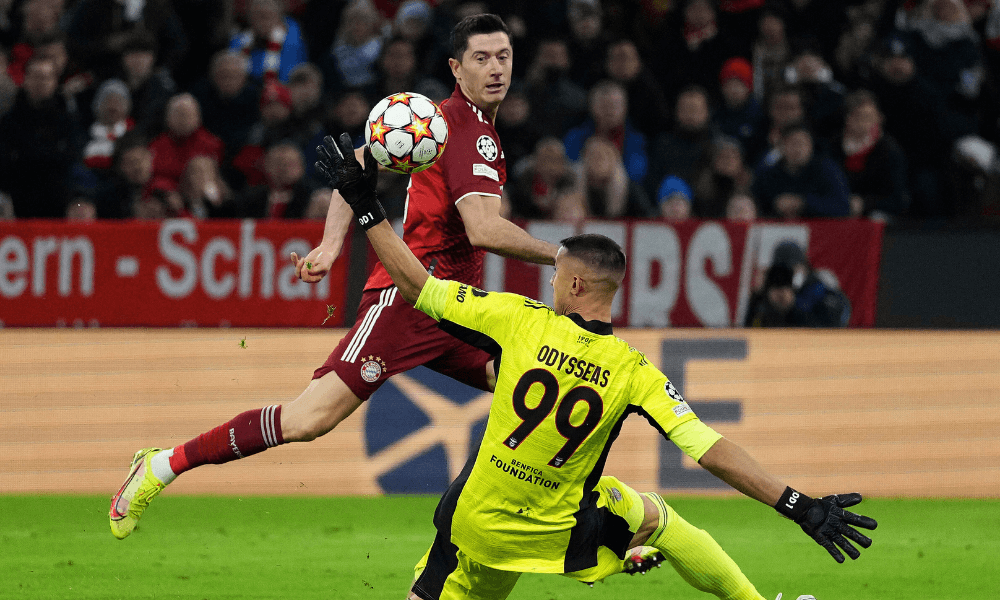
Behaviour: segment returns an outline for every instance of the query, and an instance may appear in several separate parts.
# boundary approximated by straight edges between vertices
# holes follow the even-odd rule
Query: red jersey
[[[448,127],[448,140],[443,154],[429,169],[411,175],[404,213],[404,241],[426,269],[434,264],[433,275],[440,279],[450,279],[478,287],[482,287],[482,268],[485,251],[471,245],[457,205],[465,197],[472,194],[500,197],[506,178],[506,163],[495,128],[489,117],[463,95],[457,83],[454,93],[440,105]],[[375,267],[365,286],[365,290],[389,287],[394,284],[380,261]]]

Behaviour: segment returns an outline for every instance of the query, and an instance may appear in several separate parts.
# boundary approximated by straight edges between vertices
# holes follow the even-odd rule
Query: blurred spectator
[[[720,219],[725,216],[728,201],[734,193],[749,190],[752,180],[752,171],[744,164],[741,147],[735,139],[727,137],[717,137],[712,144],[709,161],[696,172],[691,184],[693,188],[693,211],[696,216],[706,219]]]
[[[674,118],[675,124],[672,130],[659,136],[655,141],[652,156],[652,164],[648,184],[652,186],[658,185],[666,175],[675,175],[688,182],[693,181],[698,170],[708,163],[715,132],[710,121],[709,99],[706,91],[698,86],[691,86],[681,91],[677,99]]]
[[[8,74],[8,60],[9,56],[6,49],[0,44],[0,117],[9,112],[13,105],[17,93],[18,87]]]
[[[877,32],[877,22],[881,13],[880,2],[868,2],[860,6],[850,7],[846,10],[850,22],[848,28],[841,36],[835,51],[833,65],[837,80],[841,81],[850,88],[856,88],[866,74],[870,52],[875,44]]]
[[[162,131],[167,103],[175,92],[175,83],[166,69],[154,69],[156,61],[156,43],[152,37],[141,33],[129,37],[125,42],[120,61],[121,78],[128,86],[131,94],[132,106],[131,114],[136,123],[136,127],[148,136],[155,136]]]
[[[359,90],[347,90],[340,94],[334,101],[330,119],[326,125],[326,132],[345,132],[349,133],[357,146],[366,142],[364,135],[367,118],[371,108],[364,94]]]
[[[135,126],[130,116],[131,106],[131,96],[125,83],[117,79],[108,79],[98,89],[93,102],[93,113],[96,119],[89,127],[89,140],[84,147],[83,154],[84,165],[93,170],[105,171],[111,168],[115,142]]]
[[[247,74],[249,59],[241,53],[230,50],[224,50],[215,54],[212,59],[208,78],[201,81],[193,88],[192,93],[199,103],[205,128],[220,138],[223,143],[228,161],[246,143],[250,130],[260,117],[260,86]]]
[[[717,77],[725,61],[733,55],[734,50],[724,35],[720,35],[716,19],[716,4],[711,0],[687,0],[682,11],[682,24],[669,28],[654,51],[654,55],[671,58],[658,61],[651,66],[666,90],[680,90],[696,84],[706,90],[717,90]]]
[[[832,70],[819,53],[807,49],[795,57],[785,70],[785,80],[788,84],[798,86],[802,92],[805,103],[807,117],[817,138],[827,139],[836,135],[842,123],[843,110],[844,86],[834,80]]]
[[[122,136],[116,144],[113,159],[111,176],[100,184],[95,195],[95,201],[98,217],[104,219],[122,219],[138,216],[142,211],[139,206],[142,202],[155,202],[151,197],[152,190],[153,156],[149,149],[147,140],[139,132],[133,131]]]
[[[782,159],[774,166],[764,166],[757,171],[752,188],[754,197],[758,200],[761,211],[765,215],[788,219],[823,217],[844,217],[850,214],[849,192],[845,175],[833,160],[815,153],[812,134],[804,124],[793,124],[783,128],[780,141]]]
[[[757,219],[757,208],[754,199],[748,194],[744,192],[737,192],[732,195],[727,202],[725,218],[731,221],[751,222]]]
[[[577,185],[577,175],[573,165],[566,155],[564,146],[558,138],[548,137],[539,141],[533,153],[515,163],[511,172],[510,185],[505,188],[509,193],[512,218],[535,219],[564,219],[573,217],[572,209],[581,206],[580,190]]]
[[[221,163],[224,151],[223,143],[220,139],[209,132],[202,125],[200,108],[195,98],[190,93],[182,93],[171,98],[166,111],[166,131],[151,142],[150,148],[153,153],[153,189],[175,191],[189,160],[195,156],[204,155],[212,157],[217,163]]]
[[[659,215],[671,222],[678,222],[686,220],[692,217],[692,204],[693,196],[690,187],[681,178],[674,176],[667,176],[657,190],[657,201],[659,208]]]
[[[643,189],[639,184],[628,177],[622,158],[613,142],[601,136],[593,136],[586,140],[578,168],[580,172],[577,176],[583,187],[582,205],[574,211],[568,209],[566,214],[579,218],[588,217],[610,218],[625,217],[648,217],[655,214]]]
[[[745,58],[735,57],[725,62],[719,75],[723,102],[713,118],[720,133],[738,140],[745,155],[753,156],[760,150],[754,146],[760,142],[765,124],[763,110],[759,101],[752,93],[753,87],[753,76],[751,64]]]
[[[589,97],[589,118],[582,124],[570,130],[564,138],[567,156],[574,161],[580,158],[585,143],[592,137],[602,137],[610,141],[619,152],[630,181],[641,183],[646,178],[649,162],[646,148],[647,142],[645,136],[633,127],[628,118],[628,102],[626,92],[620,84],[609,80],[603,80],[591,89]]]
[[[953,145],[959,137],[973,133],[967,121],[950,109],[936,87],[928,83],[918,72],[909,50],[909,45],[902,36],[894,35],[886,40],[875,61],[877,67],[872,89],[885,116],[885,131],[894,137],[902,147],[907,159],[913,214],[919,217],[942,217],[952,213],[954,200],[948,181]]]
[[[289,132],[287,139],[297,144],[304,155],[307,173],[310,177],[313,172],[313,166],[318,157],[315,148],[320,144],[325,133],[324,125],[327,109],[322,103],[323,83],[323,75],[319,68],[311,63],[301,63],[290,75],[288,88],[291,101],[291,111],[288,124]]]
[[[882,130],[883,117],[874,94],[866,90],[859,90],[849,95],[845,101],[846,118],[840,142],[835,148],[835,157],[846,173],[851,193],[850,200],[852,217],[863,215],[883,220],[899,217],[905,213],[909,204],[907,185],[906,158],[897,142]]]
[[[793,272],[791,268],[782,264],[772,264],[767,271],[763,286],[760,290],[751,295],[744,321],[744,327],[789,327],[802,326],[803,316],[795,310],[795,292],[793,284]]]
[[[332,198],[333,189],[326,187],[322,187],[313,191],[310,197],[309,204],[301,218],[310,220],[325,221],[327,216]]]
[[[324,63],[324,78],[329,94],[344,88],[356,88],[373,85],[376,80],[376,64],[382,52],[383,39],[380,32],[381,18],[378,12],[365,0],[352,0],[342,14],[338,33]]]
[[[24,82],[11,111],[0,120],[0,188],[10,194],[17,218],[56,218],[64,216],[66,204],[69,199],[71,166],[78,160],[80,149],[77,125],[67,110],[63,99],[56,94],[58,84],[56,68],[53,61],[35,58],[28,61],[25,70]]]
[[[176,192],[176,196],[171,195],[172,202],[170,207],[174,216],[202,219],[224,215],[222,207],[233,199],[233,195],[227,183],[222,179],[217,162],[213,157],[203,155],[192,157],[185,168]]]
[[[38,47],[55,37],[60,35],[59,24],[60,12],[57,4],[46,0],[28,0],[21,5],[21,11],[23,19],[18,38],[12,47],[7,72],[16,85],[22,85],[26,65],[29,60],[33,58]],[[56,64],[57,74],[61,74],[64,65]]]
[[[290,143],[279,143],[269,148],[264,157],[264,167],[267,183],[249,188],[230,205],[226,209],[227,215],[241,218],[276,219],[291,219],[303,217],[309,205],[314,187],[305,176],[305,168],[302,154],[298,147]]]
[[[567,17],[571,36],[568,42],[570,57],[570,79],[587,90],[603,78],[603,66],[594,60],[594,57],[605,56],[609,40],[608,35],[603,28],[601,4],[600,0],[570,0],[567,4]]]
[[[539,119],[535,118],[531,105],[523,90],[522,86],[515,84],[510,87],[504,101],[498,109],[495,125],[496,130],[502,142],[507,162],[512,166],[531,154],[542,137]]]
[[[83,197],[72,200],[66,207],[65,217],[67,221],[78,222],[92,222],[97,220],[97,213],[95,204],[89,198]]]
[[[423,94],[438,103],[449,96],[452,90],[437,80],[422,74],[413,42],[404,38],[396,38],[387,42],[378,61],[379,75],[376,85],[371,86],[373,92],[368,95],[372,106],[383,98],[402,91],[410,91]]]
[[[849,321],[851,310],[849,301],[831,274],[814,271],[802,248],[794,241],[784,241],[776,247],[762,287],[751,296],[744,322],[746,327],[845,327]]]
[[[173,77],[183,89],[187,89],[205,77],[208,73],[210,66],[210,58],[219,52],[228,48],[235,26],[234,17],[234,2],[229,0],[170,0],[190,43],[188,51],[180,62],[172,70]]]
[[[186,33],[169,0],[80,0],[73,6],[67,29],[70,53],[86,69],[92,70],[99,80],[111,75],[118,59],[135,33],[145,33],[151,35],[158,49],[158,65],[172,70],[185,55],[188,45]]]
[[[415,55],[417,71],[422,77],[446,67],[450,49],[447,36],[440,35],[434,29],[433,8],[424,0],[405,0],[400,5],[393,18],[391,34],[394,39],[408,42]],[[398,91],[409,90],[414,92],[415,88],[398,88]]]
[[[643,62],[638,49],[633,40],[621,39],[610,44],[605,62],[605,76],[618,82],[625,88],[629,101],[628,113],[633,116],[635,125],[647,138],[652,139],[667,127],[669,112],[665,91]]]
[[[780,140],[782,129],[792,124],[805,123],[807,118],[805,103],[802,91],[796,86],[786,86],[776,90],[768,103],[767,127],[762,131],[762,137],[751,147],[758,153],[750,155],[748,163],[757,166],[774,166],[781,158]]]
[[[796,48],[815,48],[821,56],[832,57],[841,33],[848,26],[844,3],[825,0],[773,0],[774,7],[782,12],[792,46]]]
[[[562,40],[550,38],[540,42],[526,74],[525,83],[525,90],[541,134],[548,136],[561,136],[587,116],[587,92],[569,78],[570,62],[567,44]]]
[[[260,186],[267,180],[263,160],[267,149],[277,142],[287,140],[292,134],[291,121],[292,99],[288,88],[276,81],[270,81],[265,85],[260,98],[260,119],[251,129],[245,144],[233,159],[234,177],[238,172],[241,177],[233,180],[237,189],[242,189],[247,186]]]
[[[18,31],[16,15],[14,9],[14,0],[0,0],[0,46],[9,49],[17,42]]]
[[[971,18],[962,0],[925,0],[910,12],[902,11],[900,15],[904,31],[912,32],[908,39],[908,48],[918,72],[944,99],[954,115],[966,121],[965,128],[971,130],[977,127],[977,102],[981,93],[985,72],[979,36],[972,27]]]
[[[282,7],[277,0],[249,0],[247,11],[248,29],[234,35],[230,43],[230,49],[243,53],[249,60],[248,73],[253,77],[266,83],[270,80],[286,82],[292,70],[299,64],[307,61],[306,46],[301,36],[298,23],[290,17],[284,15]]]
[[[781,15],[773,10],[765,9],[758,24],[758,35],[752,51],[752,62],[754,77],[753,89],[758,100],[765,101],[779,84],[783,81],[785,66],[791,56],[791,50],[787,40],[785,22]]]

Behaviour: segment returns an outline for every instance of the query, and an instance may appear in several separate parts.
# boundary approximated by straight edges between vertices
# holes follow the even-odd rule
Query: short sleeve
[[[505,341],[516,338],[519,327],[526,310],[525,297],[514,294],[483,291],[467,284],[430,277],[425,284],[414,306],[438,321],[447,321],[484,334],[503,346]]]
[[[439,160],[453,201],[457,202],[467,195],[474,194],[500,197],[506,178],[506,166],[498,135],[493,127],[474,109],[466,105],[453,107],[445,113],[449,124],[449,137],[445,151]],[[446,106],[464,104],[464,100],[450,100]]]
[[[655,367],[644,360],[636,370],[632,384],[631,403],[637,405],[652,423],[661,433],[669,438],[671,431],[679,425],[697,418],[693,411],[667,377]]]

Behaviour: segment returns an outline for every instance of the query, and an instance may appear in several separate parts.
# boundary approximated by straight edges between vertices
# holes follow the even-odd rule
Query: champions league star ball
[[[369,114],[366,129],[368,147],[376,161],[388,169],[403,174],[416,173],[429,167],[442,155],[448,136],[448,127],[441,111],[429,98],[413,92],[404,92],[391,95],[378,102]]]

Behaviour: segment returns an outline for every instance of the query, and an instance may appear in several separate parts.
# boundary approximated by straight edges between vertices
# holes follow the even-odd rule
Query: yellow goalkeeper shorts
[[[432,546],[415,567],[413,594],[425,600],[504,600],[510,593],[522,573],[496,569],[477,562],[439,535]],[[642,498],[637,492],[614,477],[603,476],[595,488],[599,495],[597,507],[605,507],[612,513],[624,519],[630,532],[635,533],[643,523],[644,509]],[[613,551],[601,545],[598,550],[598,564],[594,567],[562,575],[586,583],[595,582],[622,571],[625,562]]]

